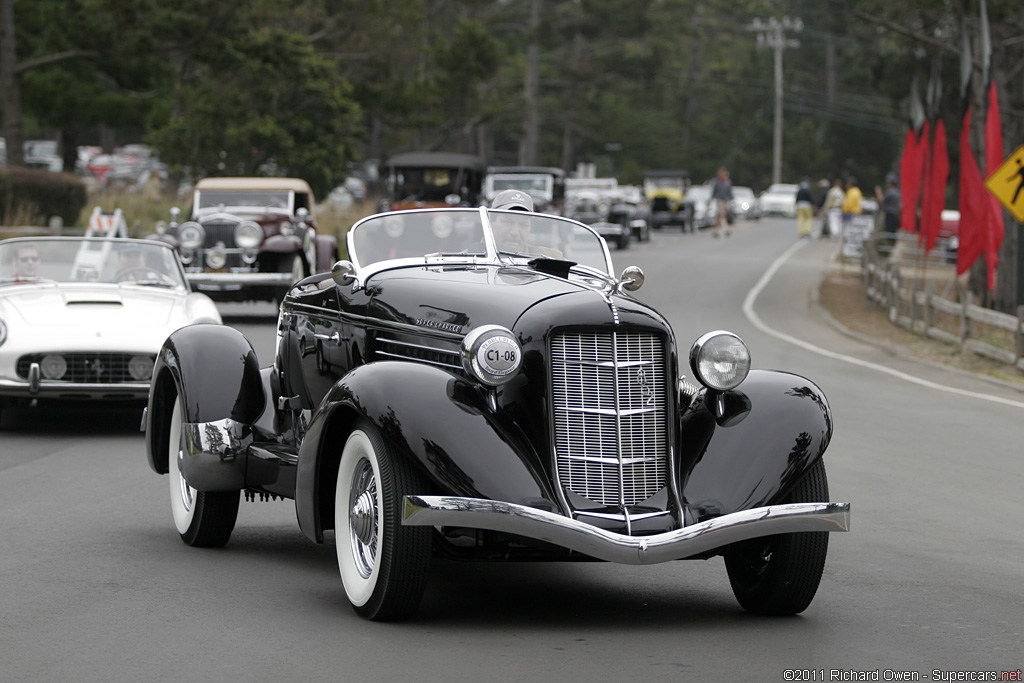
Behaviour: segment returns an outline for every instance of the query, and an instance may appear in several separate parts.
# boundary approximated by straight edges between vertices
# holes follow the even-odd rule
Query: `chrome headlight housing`
[[[719,391],[724,391],[736,388],[746,377],[750,368],[750,356],[748,347],[738,336],[730,332],[720,330],[707,333],[694,342],[689,355],[690,366],[696,378],[708,388]]]
[[[41,359],[40,364],[40,370],[44,378],[51,380],[58,380],[64,377],[68,368],[66,360],[63,355],[57,354],[48,354]]]
[[[520,368],[522,360],[522,349],[512,332],[504,327],[496,325],[485,325],[472,330],[464,339],[462,345],[462,363],[466,372],[488,386],[498,386],[511,380]]]
[[[189,221],[179,226],[178,231],[178,240],[181,247],[188,249],[197,249],[203,245],[205,238],[205,231],[199,223],[194,221]]]
[[[253,221],[243,221],[237,225],[234,231],[234,240],[236,245],[243,249],[255,249],[262,243],[263,237],[263,231],[259,224]]]
[[[130,358],[128,365],[128,370],[131,377],[139,381],[150,380],[155,362],[153,356],[143,355],[135,355]]]
[[[211,249],[207,250],[205,258],[206,258],[206,265],[212,269],[217,270],[224,268],[227,262],[227,257],[222,245],[219,244]]]

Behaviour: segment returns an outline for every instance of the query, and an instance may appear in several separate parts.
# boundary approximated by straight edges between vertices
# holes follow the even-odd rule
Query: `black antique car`
[[[483,183],[487,168],[482,158],[474,155],[442,152],[409,152],[392,156],[386,161],[382,172],[385,179],[386,196],[379,204],[379,211],[392,211],[453,206],[477,206],[481,203]]]
[[[148,463],[155,472],[168,475],[174,523],[185,544],[223,547],[230,539],[241,499],[293,498],[300,529],[314,543],[334,540],[344,591],[358,614],[376,620],[407,618],[417,610],[433,555],[463,560],[595,560],[639,564],[723,556],[734,593],[744,609],[763,614],[797,614],[810,604],[823,573],[829,532],[848,530],[850,504],[830,502],[822,457],[832,435],[832,415],[824,394],[809,379],[783,372],[751,369],[747,346],[733,333],[714,330],[698,338],[681,361],[669,321],[630,294],[644,282],[636,266],[613,276],[608,246],[591,228],[563,217],[475,208],[387,212],[360,220],[347,235],[349,260],[295,284],[280,307],[275,362],[262,369],[248,339],[227,326],[189,326],[170,335],[156,361],[145,422]]]
[[[333,236],[317,233],[313,192],[305,181],[297,178],[227,177],[202,179],[196,184],[190,210],[184,222],[180,222],[180,210],[173,210],[170,223],[161,223],[152,237],[169,243],[177,249],[192,288],[220,301],[264,300],[281,299],[293,283],[314,272],[329,270],[338,256],[337,241]]]

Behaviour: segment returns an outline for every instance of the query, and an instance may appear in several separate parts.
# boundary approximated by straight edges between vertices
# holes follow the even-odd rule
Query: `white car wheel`
[[[171,416],[168,444],[168,475],[172,516],[178,533],[186,544],[199,547],[222,547],[228,542],[236,521],[241,492],[199,492],[188,484],[179,468],[179,459],[182,455],[184,436],[181,401],[176,397]]]
[[[339,465],[335,497],[335,531],[339,571],[347,597],[357,613],[373,620],[397,620],[409,617],[417,608],[425,586],[431,550],[430,528],[402,527],[400,517],[403,495],[426,492],[424,480],[412,466],[396,455],[373,424],[364,420],[359,422],[345,443]]]

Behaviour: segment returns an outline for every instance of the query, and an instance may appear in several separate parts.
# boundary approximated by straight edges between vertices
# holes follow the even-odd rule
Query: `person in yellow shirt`
[[[857,185],[856,178],[850,177],[847,182],[847,187],[845,197],[842,206],[843,216],[844,222],[848,222],[854,215],[858,215],[862,213],[861,201],[863,196],[861,191]]]

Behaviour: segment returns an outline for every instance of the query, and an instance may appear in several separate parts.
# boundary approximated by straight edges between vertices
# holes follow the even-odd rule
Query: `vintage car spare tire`
[[[175,525],[183,541],[190,546],[203,547],[222,547],[228,542],[236,521],[241,492],[200,492],[190,486],[180,472],[178,458],[185,437],[182,416],[183,410],[180,397],[176,397],[171,417],[168,451],[168,472],[172,514]]]
[[[734,594],[743,609],[756,614],[779,616],[798,614],[806,609],[813,599],[821,579],[826,559],[829,532],[798,532],[751,539],[735,544],[725,555],[725,563]],[[784,502],[792,503],[828,501],[828,485],[823,461],[818,459]]]
[[[366,618],[381,621],[406,619],[418,608],[425,587],[431,552],[431,528],[401,526],[401,511],[404,495],[428,491],[424,477],[389,445],[376,427],[367,420],[359,420],[345,443],[338,470],[335,503],[336,548],[340,573],[347,597],[357,613]]]

